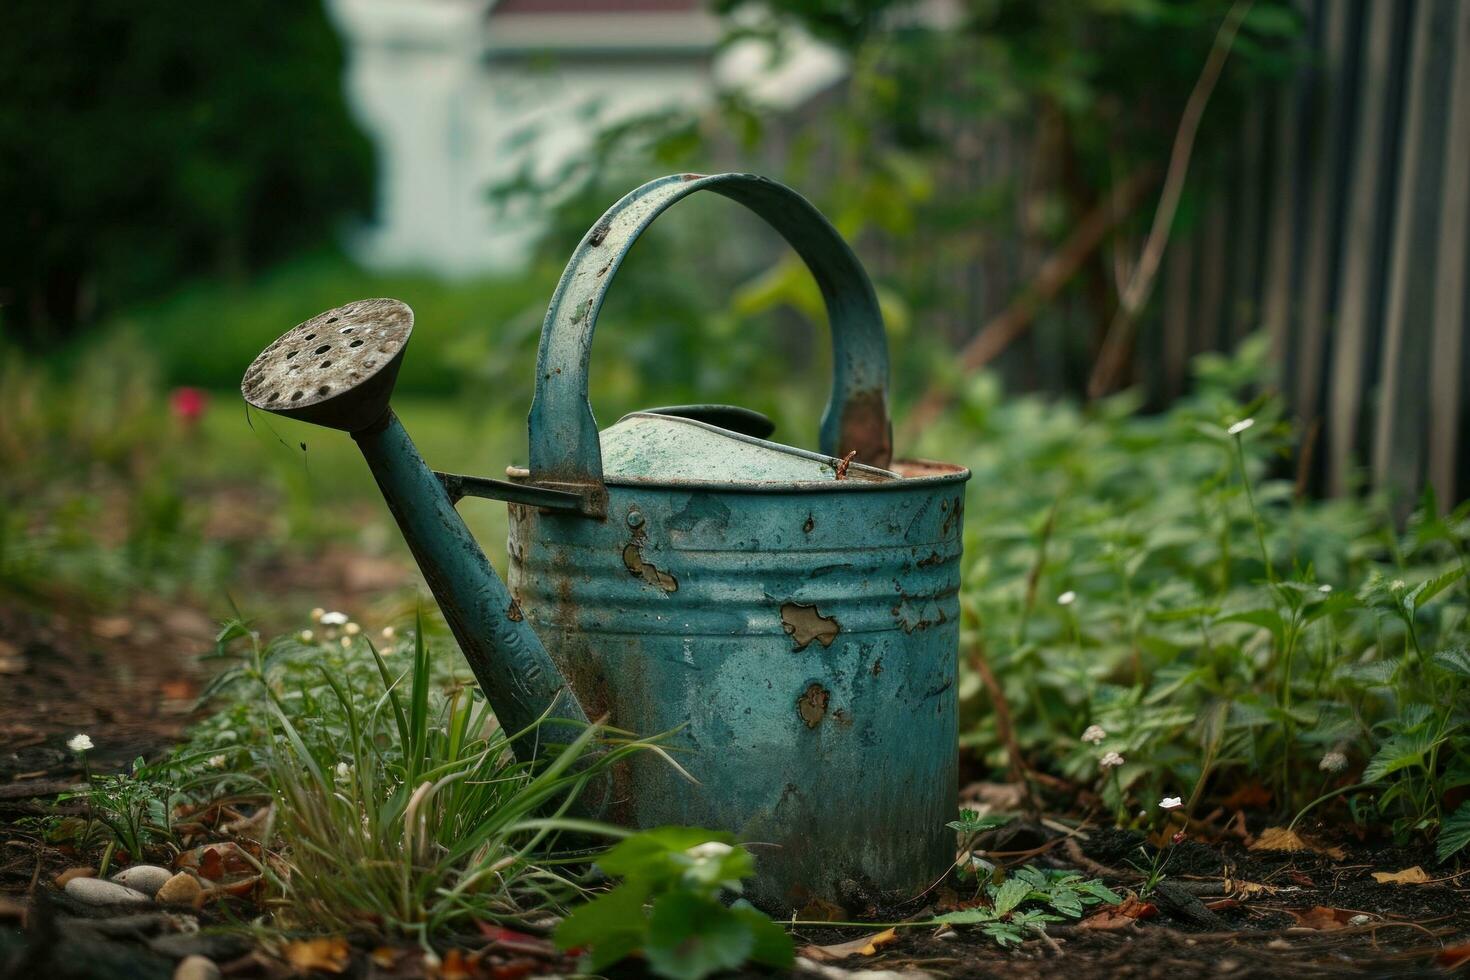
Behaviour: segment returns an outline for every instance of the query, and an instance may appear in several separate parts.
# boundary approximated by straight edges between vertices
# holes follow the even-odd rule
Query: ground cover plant
[[[929,441],[975,469],[966,550],[963,696],[974,714],[962,738],[991,767],[1020,776],[1041,769],[1090,794],[1099,812],[1125,826],[1148,801],[1181,794],[1188,815],[1199,818],[1226,801],[1245,799],[1280,821],[1332,818],[1399,841],[1434,840],[1440,861],[1451,861],[1468,843],[1470,754],[1466,555],[1470,507],[1447,511],[1427,493],[1402,526],[1384,498],[1312,500],[1295,483],[1302,443],[1260,384],[1264,348],[1254,342],[1236,359],[1209,355],[1198,360],[1196,391],[1164,414],[1142,417],[1124,397],[1086,411],[1001,400],[984,379],[971,387],[957,424]]]

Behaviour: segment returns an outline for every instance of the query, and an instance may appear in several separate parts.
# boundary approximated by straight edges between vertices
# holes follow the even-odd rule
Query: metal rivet
[[[634,508],[627,513],[627,522],[630,527],[635,528],[642,526],[645,520],[641,510]]]

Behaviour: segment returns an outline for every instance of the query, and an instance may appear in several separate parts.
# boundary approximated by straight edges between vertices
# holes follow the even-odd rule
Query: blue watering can
[[[784,185],[748,174],[673,176],[647,183],[616,203],[583,238],[557,286],[543,326],[529,425],[529,463],[501,480],[433,472],[387,404],[414,321],[408,306],[390,299],[359,301],[318,315],[275,340],[246,371],[241,392],[253,407],[349,432],[357,442],[479,683],[504,727],[515,731],[545,714],[584,722],[592,717],[644,734],[670,731],[694,783],[653,755],[638,756],[615,773],[603,813],[631,827],[683,824],[727,829],[754,843],[758,872],[749,896],[766,909],[784,912],[816,899],[850,905],[915,896],[944,875],[953,859],[957,769],[956,688],[964,467],[892,458],[886,337],[872,285],[851,250],[813,205]],[[599,432],[588,401],[588,369],[594,325],[617,268],[639,234],[671,204],[704,189],[741,203],[775,226],[809,266],[825,299],[833,340],[834,379],[816,453],[768,441],[774,427],[759,413],[728,406],[689,406],[636,412]],[[509,583],[502,583],[454,508],[466,494],[509,503]]]

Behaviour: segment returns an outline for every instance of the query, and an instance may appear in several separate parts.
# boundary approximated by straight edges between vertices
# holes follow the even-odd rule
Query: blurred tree
[[[294,247],[319,242],[345,214],[368,207],[372,193],[372,148],[348,117],[342,89],[343,52],[319,2],[198,4],[174,0],[8,0],[0,6],[0,213],[8,225],[0,241],[0,328],[34,346],[65,338],[104,309],[148,295],[190,273],[237,274]]]

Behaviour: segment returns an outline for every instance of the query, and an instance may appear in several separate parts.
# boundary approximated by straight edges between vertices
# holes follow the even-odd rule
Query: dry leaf
[[[1117,906],[1105,906],[1081,922],[1079,927],[1091,929],[1114,930],[1129,927],[1135,920],[1153,918],[1157,913],[1157,908],[1151,903],[1144,902],[1134,895],[1129,895]]]
[[[1227,810],[1253,809],[1262,809],[1268,806],[1272,799],[1272,792],[1257,782],[1247,784],[1237,789],[1221,803]]]
[[[1226,894],[1247,895],[1264,894],[1268,895],[1277,893],[1278,888],[1259,883],[1240,880],[1227,879],[1223,880]]]
[[[1462,944],[1457,946],[1445,948],[1437,954],[1436,961],[1441,967],[1447,970],[1453,970],[1470,963],[1470,944]]]
[[[1323,906],[1316,906],[1305,911],[1287,910],[1297,921],[1300,927],[1321,931],[1332,931],[1344,928],[1354,913],[1344,910]]]
[[[89,867],[73,867],[65,870],[56,876],[54,880],[57,887],[64,887],[67,882],[76,878],[96,876],[96,870]]]
[[[1429,875],[1418,865],[1396,872],[1373,872],[1372,876],[1377,883],[1384,884],[1423,884],[1430,881]]]
[[[843,943],[824,946],[806,946],[799,951],[797,955],[820,962],[845,959],[854,955],[871,956],[877,952],[878,948],[896,941],[898,935],[893,927],[880,932]]]
[[[341,937],[323,937],[287,943],[282,951],[283,958],[297,971],[304,972],[315,970],[336,974],[344,973],[350,963],[351,956],[347,941]]]
[[[1312,841],[1287,828],[1271,827],[1263,831],[1255,841],[1249,845],[1249,850],[1254,851],[1300,852],[1310,851],[1328,856],[1336,860],[1344,860],[1345,852],[1339,847],[1322,845]]]

